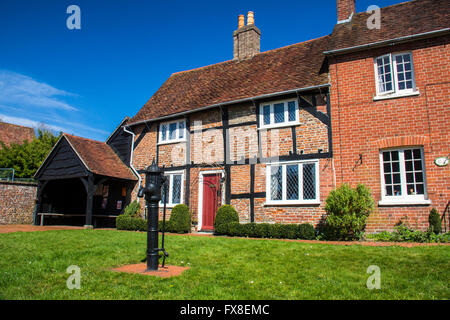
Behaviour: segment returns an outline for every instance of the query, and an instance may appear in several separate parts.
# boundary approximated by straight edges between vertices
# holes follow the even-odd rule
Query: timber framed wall
[[[186,141],[168,144],[162,144],[158,142],[160,122],[149,122],[132,127],[136,135],[134,154],[134,165],[144,179],[143,171],[155,157],[159,166],[164,167],[165,172],[184,171],[184,203],[188,205],[194,217],[198,215],[199,183],[200,172],[218,170],[224,171],[224,203],[233,205],[239,213],[241,222],[318,223],[323,216],[323,201],[327,195],[334,187],[332,156],[330,102],[328,90],[326,89],[291,94],[232,105],[222,106],[202,112],[194,112],[185,116],[187,137]],[[320,197],[322,204],[316,205],[272,206],[266,205],[266,164],[275,161],[297,161],[318,159],[320,175]],[[296,99],[299,107],[299,122],[288,127],[259,130],[259,104],[283,99]],[[276,155],[270,154],[270,143],[279,145]],[[266,136],[275,133],[279,142],[269,141]],[[133,192],[133,199],[137,199],[137,187]]]

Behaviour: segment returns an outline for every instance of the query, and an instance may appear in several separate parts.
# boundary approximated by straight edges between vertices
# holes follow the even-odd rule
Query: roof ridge
[[[63,132],[63,135],[72,137],[78,139],[94,142],[103,144],[107,145],[106,142],[101,141],[88,138],[78,136],[71,134],[70,134]]]
[[[291,47],[298,45],[304,44],[324,38],[328,37],[331,35],[327,35],[301,42],[300,42],[269,50],[257,53],[253,57],[249,59],[243,60],[241,61],[246,61],[250,60],[254,57],[275,52]],[[180,71],[172,73],[171,76],[189,72],[196,71],[219,65],[234,62],[240,63],[239,62],[233,59],[229,60],[228,60],[208,65],[195,68],[187,70]]]
[[[7,122],[1,121],[0,120],[0,124],[5,124],[18,127],[29,129],[34,130],[34,128],[32,127],[21,125]]]

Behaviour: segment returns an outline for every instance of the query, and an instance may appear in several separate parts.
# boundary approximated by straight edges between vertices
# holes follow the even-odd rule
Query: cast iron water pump
[[[147,234],[147,251],[146,256],[147,266],[147,270],[158,270],[159,261],[159,252],[162,251],[164,255],[164,261],[168,254],[164,248],[164,225],[163,229],[162,248],[158,248],[158,227],[159,207],[159,203],[161,199],[161,188],[167,179],[163,175],[163,171],[158,167],[153,159],[152,163],[145,171],[146,178],[145,187],[141,187],[138,193],[138,197],[143,197],[145,194],[145,198],[147,206],[147,217],[148,221]],[[165,219],[165,210],[166,208],[164,204],[164,221]]]

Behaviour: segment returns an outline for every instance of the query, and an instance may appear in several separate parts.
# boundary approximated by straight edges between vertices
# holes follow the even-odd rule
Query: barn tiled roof
[[[320,38],[257,54],[251,59],[240,61],[232,60],[192,70],[173,74],[130,121],[132,123],[152,119],[222,103],[274,93],[320,85],[328,84],[328,74],[322,69],[324,62],[324,53],[328,40],[328,36]]]
[[[0,122],[0,141],[4,143],[7,147],[14,143],[21,144],[25,141],[31,142],[35,136],[34,129],[30,127],[27,127],[8,123]],[[1,149],[1,143],[0,146]]]
[[[381,29],[369,29],[367,26],[367,20],[373,14],[364,12],[355,14],[349,22],[336,25],[331,35],[327,49],[329,51],[355,47],[383,41],[446,29],[450,27],[450,0],[414,0],[386,7],[381,9]]]
[[[64,133],[64,137],[68,140],[70,144],[75,150],[89,171],[95,174],[111,177],[132,180],[137,180],[136,176],[133,173],[130,168],[125,165],[111,148],[109,145],[103,142],[75,136]]]

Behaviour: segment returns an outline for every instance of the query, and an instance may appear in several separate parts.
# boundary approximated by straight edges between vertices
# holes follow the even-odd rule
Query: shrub
[[[442,232],[442,224],[440,216],[438,211],[434,208],[430,211],[429,218],[429,228],[430,232],[432,232],[436,234],[438,234]]]
[[[216,215],[214,225],[216,235],[217,234],[227,234],[227,232],[225,232],[227,227],[223,225],[233,222],[239,222],[239,217],[237,212],[232,205],[222,205],[218,210]]]
[[[119,215],[116,219],[116,226],[117,230],[141,231],[146,231],[147,229],[147,221],[138,217],[134,217],[130,215],[128,215],[122,214],[124,215]]]
[[[399,225],[395,227],[393,232],[388,232],[386,231],[376,234],[367,235],[368,238],[378,241],[393,242],[408,242],[431,243],[450,243],[450,232],[445,234],[436,234],[429,230],[424,232],[411,229],[404,225]]]
[[[124,212],[125,215],[129,215],[134,216],[139,215],[140,211],[140,204],[135,200],[129,204],[125,207]]]
[[[253,223],[241,224],[235,221],[229,223],[221,224],[220,227],[221,234],[225,235],[242,237],[263,238],[286,239],[309,239],[307,240],[315,239],[315,228],[310,224],[304,224],[300,225],[294,224],[273,224],[263,223],[259,224]]]
[[[313,225],[309,224],[302,224],[298,226],[298,236],[296,236],[300,239],[308,240],[312,240],[315,239],[315,229]]]
[[[174,206],[171,213],[169,226],[170,228],[166,228],[172,232],[179,233],[189,233],[191,230],[191,225],[190,214],[188,206],[184,204],[181,204]]]
[[[326,204],[325,209],[328,215],[326,220],[327,224],[327,233],[326,237],[329,239],[342,240],[351,240],[360,239],[365,228],[367,218],[374,208],[374,202],[371,196],[369,189],[363,185],[359,184],[356,189],[352,189],[349,185],[345,184],[339,188],[331,192],[326,200]]]

